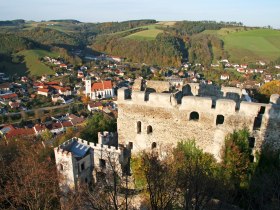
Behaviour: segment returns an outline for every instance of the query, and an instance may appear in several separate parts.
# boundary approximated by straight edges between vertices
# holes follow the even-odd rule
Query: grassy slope
[[[25,58],[25,64],[28,70],[28,73],[31,75],[42,76],[40,75],[47,74],[54,74],[54,71],[47,66],[40,62],[40,58],[46,56],[57,57],[58,55],[59,54],[43,50],[27,50],[17,53],[24,56]]]
[[[205,31],[204,33],[216,35],[220,37],[224,41],[224,45],[225,49],[230,55],[230,60],[234,62],[255,62],[256,60],[260,60],[269,61],[277,59],[280,55],[280,31],[273,30],[267,29],[259,29],[247,30],[234,28],[232,29],[222,29],[218,31]]]
[[[139,28],[149,28],[146,30],[134,33],[126,37],[127,38],[129,38],[139,40],[154,40],[158,34],[163,32],[162,30],[155,28],[159,26],[163,26],[165,25],[155,24],[151,24],[153,25],[143,26]]]

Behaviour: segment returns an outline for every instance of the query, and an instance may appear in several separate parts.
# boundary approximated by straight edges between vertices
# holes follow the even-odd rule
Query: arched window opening
[[[129,148],[133,149],[133,142],[129,142]]]
[[[156,142],[153,142],[151,147],[153,148],[151,149],[155,149],[157,145]]]
[[[199,113],[197,112],[191,112],[190,115],[190,119],[188,120],[198,121],[199,119]]]
[[[250,137],[248,138],[249,144],[249,146],[250,148],[254,148],[255,144],[255,138],[254,137]]]
[[[139,120],[137,123],[137,134],[140,134],[141,132],[141,122]]]
[[[147,134],[151,134],[153,131],[153,129],[151,125],[150,124],[147,128]]]
[[[216,125],[220,125],[224,123],[224,116],[222,115],[217,115],[216,121]]]

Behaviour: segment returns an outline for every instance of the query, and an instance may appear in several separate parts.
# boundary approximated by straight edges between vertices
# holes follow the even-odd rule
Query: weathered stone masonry
[[[132,91],[131,97],[127,89],[123,88],[118,90],[118,134],[120,143],[133,143],[133,151],[138,151],[149,148],[156,147],[160,150],[169,146],[175,146],[179,140],[184,140],[195,139],[197,145],[205,151],[211,153],[218,159],[220,159],[220,151],[224,144],[224,139],[227,134],[239,129],[247,127],[251,133],[254,146],[254,150],[260,150],[262,146],[268,144],[274,148],[280,148],[280,110],[279,95],[272,95],[270,104],[265,104],[246,102],[239,103],[233,100],[227,99],[217,99],[214,104],[211,97],[183,96],[179,105],[171,93],[150,93],[147,98],[144,91]]]

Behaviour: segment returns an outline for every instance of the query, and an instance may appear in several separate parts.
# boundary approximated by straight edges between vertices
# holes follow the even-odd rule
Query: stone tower
[[[85,81],[85,86],[86,96],[87,96],[91,98],[91,80],[90,76],[86,76]]]

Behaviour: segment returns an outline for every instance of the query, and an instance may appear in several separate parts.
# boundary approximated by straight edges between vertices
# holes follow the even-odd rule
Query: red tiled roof
[[[92,91],[95,91],[108,89],[112,89],[112,82],[110,81],[101,81],[103,82],[93,83],[92,87]]]
[[[59,91],[64,92],[71,89],[69,88],[71,87],[64,87],[53,85],[55,86],[50,86],[53,88],[57,90],[61,90]]]
[[[103,106],[101,102],[97,102],[95,103],[91,103],[89,104],[90,108],[96,107]]]
[[[10,88],[10,83],[3,83],[1,84],[0,85],[1,90],[3,88],[7,89],[5,88]]]
[[[46,82],[45,85],[59,85],[59,82]]]
[[[53,123],[49,125],[46,127],[50,130],[62,128],[62,124],[60,123]]]
[[[38,92],[44,92],[48,93],[49,91],[49,89],[40,88],[39,87]]]
[[[46,126],[44,125],[35,125],[34,128],[37,132],[41,132],[40,131],[46,130]]]
[[[9,132],[7,133],[6,138],[10,138],[20,136],[30,135],[34,135],[35,133],[35,131],[34,130],[30,128],[26,129],[22,128],[17,128],[19,129],[13,129]]]
[[[8,94],[0,96],[0,98],[5,99],[9,99],[13,98],[18,97],[18,95],[14,93],[12,94]]]
[[[72,127],[73,125],[74,124],[70,121],[64,121],[66,122],[62,122],[63,127]]]

